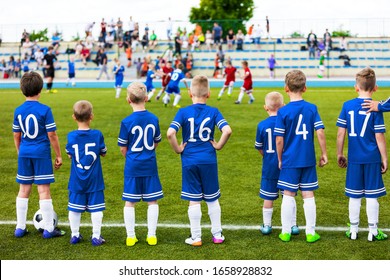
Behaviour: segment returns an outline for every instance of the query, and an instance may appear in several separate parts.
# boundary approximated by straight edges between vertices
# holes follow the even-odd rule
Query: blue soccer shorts
[[[123,76],[120,77],[116,77],[115,80],[115,87],[122,87],[124,77],[123,79]]]
[[[166,90],[167,95],[168,94],[172,94],[172,93],[176,94],[180,94],[180,88],[177,86],[170,87],[169,84]]]
[[[16,178],[16,182],[23,184],[35,184],[39,185],[48,184],[55,182],[54,177],[53,168],[51,159],[31,158],[18,158],[18,169]]]
[[[203,200],[211,202],[216,200],[220,197],[220,193],[218,177],[218,171],[217,164],[199,164],[201,165],[182,166],[182,187],[181,198],[185,200],[194,201],[201,201]]]
[[[145,84],[147,89],[147,92],[151,92],[154,88],[153,84]]]
[[[86,211],[91,213],[94,212],[99,212],[105,210],[105,204],[104,191],[103,190],[90,193],[78,193],[70,191],[69,190],[69,195],[68,210],[70,211],[82,213]]]
[[[124,191],[122,195],[122,200],[132,202],[138,202],[142,200],[146,202],[154,201],[163,198],[162,186],[159,179],[158,174],[154,176],[134,177],[125,177],[124,182]]]
[[[289,191],[293,192],[297,192],[298,190],[305,191],[313,191],[319,188],[316,170],[316,165],[311,167],[297,168],[282,168],[280,174],[277,186],[280,189]]]
[[[386,195],[386,190],[383,183],[381,171],[381,163],[363,164],[357,164],[349,163],[347,169],[346,181],[346,185],[345,192],[346,196],[353,198],[360,198],[364,197],[369,198],[377,198]]]
[[[260,198],[264,199],[265,200],[275,200],[278,198],[279,194],[279,190],[277,186],[278,180],[279,179],[270,179],[262,178],[261,181],[260,186],[260,190],[259,194]]]

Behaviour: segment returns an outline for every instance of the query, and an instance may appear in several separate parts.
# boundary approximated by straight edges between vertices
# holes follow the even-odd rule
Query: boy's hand
[[[62,158],[60,157],[56,157],[54,167],[56,168],[54,169],[59,169],[61,167],[62,163]]]
[[[215,150],[221,150],[222,148],[218,143],[218,142],[213,141],[215,140],[210,140],[210,144],[211,143]]]
[[[381,172],[382,174],[386,173],[387,169],[388,169],[388,165],[387,160],[382,160],[381,167]]]
[[[184,150],[184,149],[187,144],[188,143],[181,143],[179,146],[179,150],[175,152],[178,154],[181,154]]]
[[[337,162],[339,167],[342,168],[346,168],[347,166],[347,160],[345,156],[341,155],[337,156]]]
[[[362,104],[362,108],[368,109],[369,110],[365,113],[369,113],[374,111],[375,112],[379,111],[378,109],[379,101],[369,100],[364,100],[364,103]]]
[[[323,167],[328,163],[328,159],[326,154],[322,155],[319,161],[319,167]]]
[[[283,169],[282,168],[282,162],[280,161],[279,160],[278,165],[279,170]]]

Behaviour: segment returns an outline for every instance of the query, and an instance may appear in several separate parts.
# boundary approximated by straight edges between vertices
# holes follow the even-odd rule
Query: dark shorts
[[[54,78],[55,76],[55,70],[50,68],[48,69],[46,69],[46,77],[49,77]]]

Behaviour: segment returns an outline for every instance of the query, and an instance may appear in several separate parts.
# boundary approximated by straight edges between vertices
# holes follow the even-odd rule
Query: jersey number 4
[[[302,135],[303,136],[303,140],[307,140],[307,135],[309,132],[307,130],[306,124],[304,123],[302,123],[303,117],[302,113],[301,115],[300,113],[299,117],[295,132],[297,136],[298,135]],[[302,130],[300,130],[300,128],[302,125]]]

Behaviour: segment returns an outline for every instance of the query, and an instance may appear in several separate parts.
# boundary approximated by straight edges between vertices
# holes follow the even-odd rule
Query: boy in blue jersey
[[[70,82],[72,86],[74,86],[76,85],[75,80],[75,66],[74,57],[70,57],[68,61],[68,75],[67,86]]]
[[[147,217],[148,231],[146,242],[150,245],[157,245],[157,240],[156,233],[159,211],[157,200],[163,198],[162,188],[158,173],[155,149],[161,140],[161,136],[158,118],[144,108],[147,100],[146,86],[142,83],[138,82],[134,82],[127,87],[127,100],[133,109],[133,113],[124,119],[121,123],[120,131],[118,139],[118,145],[122,154],[126,159],[124,173],[124,189],[122,198],[125,202],[124,213],[124,219],[127,233],[126,246],[134,246],[138,241],[135,232],[135,207],[136,203],[142,200],[148,203]]]
[[[118,58],[114,58],[114,61],[116,64],[113,69],[113,71],[115,78],[116,97],[117,98],[121,97],[120,96],[121,91],[124,78],[124,73],[125,69],[123,65],[121,65],[120,61]]]
[[[14,233],[15,237],[22,237],[27,234],[26,219],[28,208],[28,202],[32,189],[32,183],[37,184],[39,196],[39,203],[44,224],[43,238],[49,238],[62,236],[66,233],[53,226],[53,219],[54,212],[50,190],[50,184],[54,182],[54,177],[51,156],[50,144],[53,147],[56,157],[54,166],[57,170],[62,164],[61,152],[58,137],[56,133],[56,125],[50,107],[38,102],[43,86],[43,81],[40,75],[35,72],[29,72],[24,74],[21,79],[20,86],[21,90],[26,97],[26,102],[17,108],[14,114],[13,129],[15,146],[18,154],[18,169],[16,180],[20,185],[19,192],[16,201],[17,223],[16,228]]]
[[[221,219],[221,209],[218,199],[220,195],[218,176],[216,150],[221,150],[228,140],[232,132],[230,127],[218,109],[206,105],[206,102],[210,95],[209,83],[207,77],[198,75],[194,77],[191,84],[190,95],[194,104],[178,111],[167,132],[168,141],[176,153],[181,154],[182,164],[182,187],[181,198],[189,201],[188,215],[190,220],[191,236],[185,240],[185,243],[194,246],[202,246],[201,231],[201,201],[205,200],[208,207],[208,212],[211,222],[211,232],[213,236],[213,243],[218,244],[224,242],[225,238],[222,234]],[[214,136],[215,125],[221,130],[222,134],[218,142],[215,141]],[[176,135],[180,128],[182,128],[183,143],[179,145]]]
[[[105,187],[103,177],[100,156],[105,157],[107,150],[102,133],[98,130],[90,129],[90,123],[93,119],[92,104],[84,99],[75,103],[73,107],[73,118],[77,123],[79,129],[69,133],[67,137],[68,142],[66,146],[66,151],[69,157],[72,161],[70,177],[68,186],[69,194],[69,201],[68,205],[71,234],[70,244],[77,244],[83,239],[79,231],[80,227],[81,214],[86,211],[91,213],[92,227],[92,235],[91,242],[93,246],[100,246],[106,242],[101,236],[101,230],[103,215],[105,208],[104,191]]]
[[[285,90],[290,98],[290,103],[278,110],[274,132],[278,157],[278,163],[281,170],[278,182],[278,188],[284,191],[281,207],[281,211],[282,231],[279,236],[282,241],[286,242],[290,241],[291,236],[292,218],[295,212],[296,205],[295,198],[298,190],[301,190],[304,203],[304,211],[306,222],[306,241],[311,243],[320,239],[319,234],[315,232],[316,216],[316,207],[314,195],[314,190],[318,189],[318,184],[316,170],[316,159],[314,145],[314,132],[316,132],[321,152],[319,163],[320,168],[328,162],[326,150],[326,144],[323,124],[318,113],[316,106],[303,100],[302,96],[306,89],[306,77],[302,71],[298,70],[292,70],[285,76]]]
[[[346,232],[346,236],[353,240],[357,239],[361,204],[361,198],[366,197],[366,209],[369,227],[368,240],[370,241],[387,239],[387,235],[378,229],[379,209],[378,198],[387,194],[383,183],[382,176],[387,170],[387,157],[385,135],[385,126],[382,112],[376,113],[369,113],[361,107],[364,101],[372,98],[373,93],[377,90],[375,73],[371,68],[366,68],[357,73],[355,89],[358,93],[359,97],[344,103],[343,107],[337,122],[338,129],[337,140],[337,153],[338,165],[343,168],[347,167],[345,194],[349,199],[349,209],[350,229]],[[343,154],[344,140],[348,129],[348,165],[346,159]]]
[[[273,133],[275,126],[277,114],[278,110],[284,105],[283,96],[278,92],[271,92],[266,95],[264,109],[268,112],[269,117],[258,124],[256,136],[255,147],[263,157],[262,173],[259,194],[260,198],[264,199],[263,210],[263,223],[259,230],[265,235],[271,234],[272,230],[273,201],[277,199],[279,191],[278,192],[277,184],[280,172],[278,165],[278,159],[276,149],[275,137]],[[291,234],[295,235],[299,234],[299,229],[296,224],[296,205],[292,218],[292,225]]]
[[[181,71],[184,69],[183,64],[179,63],[176,68],[173,72],[168,74],[167,76],[169,76],[170,80],[167,86],[166,93],[164,97],[163,98],[163,102],[166,107],[169,102],[170,102],[170,95],[173,93],[175,97],[174,98],[173,107],[180,108],[179,102],[181,98],[179,84],[182,79],[188,91],[188,86],[186,81],[184,80],[185,76],[185,74]],[[165,77],[166,81],[169,78]]]
[[[24,73],[26,73],[30,71],[29,66],[30,61],[29,60],[27,56],[25,56],[21,63],[22,65],[22,69]]]
[[[147,89],[148,97],[148,102],[151,102],[151,100],[154,94],[155,90],[155,89],[153,85],[153,79],[155,78],[155,74],[153,70],[154,70],[154,65],[153,63],[149,63],[148,66],[148,72],[147,70],[145,85]]]

